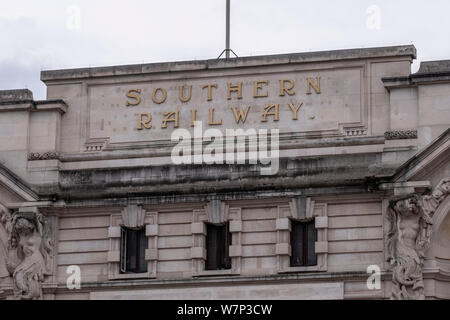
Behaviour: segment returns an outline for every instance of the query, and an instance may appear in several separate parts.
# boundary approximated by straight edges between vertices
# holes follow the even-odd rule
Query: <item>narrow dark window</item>
[[[145,234],[145,228],[136,230],[134,229],[122,228],[121,239],[121,250],[120,273],[143,273],[147,272],[147,262],[145,259],[145,251],[148,247],[148,243],[147,238]]]
[[[229,231],[229,224],[227,223],[224,225],[219,225],[207,224],[206,247],[207,254],[206,265],[206,270],[212,270],[231,269],[231,259],[229,256],[229,247],[231,244],[231,234]]]
[[[314,220],[306,222],[294,221],[292,219],[291,224],[292,229],[291,232],[291,246],[292,250],[291,259],[291,267],[306,266],[313,266],[317,264],[317,260],[315,252],[315,243],[317,240],[317,233]]]

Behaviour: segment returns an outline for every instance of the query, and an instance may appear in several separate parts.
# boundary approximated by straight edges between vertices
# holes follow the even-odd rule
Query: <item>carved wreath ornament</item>
[[[16,299],[33,300],[38,299],[42,299],[42,283],[45,277],[51,273],[51,258],[53,245],[51,239],[49,226],[46,218],[40,212],[16,212],[12,214],[4,207],[0,205],[0,278],[12,277],[13,289]]]
[[[390,224],[387,240],[388,261],[393,270],[392,288],[391,299],[409,300],[416,299],[425,299],[423,277],[423,265],[426,253],[430,246],[432,232],[433,216],[438,207],[450,193],[450,178],[446,178],[441,181],[431,194],[427,195],[414,194],[390,200],[387,216]]]

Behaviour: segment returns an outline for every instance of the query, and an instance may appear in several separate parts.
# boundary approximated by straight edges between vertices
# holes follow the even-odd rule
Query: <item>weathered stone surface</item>
[[[42,287],[42,283],[46,276],[51,275],[53,271],[54,247],[54,237],[50,223],[46,217],[35,207],[25,208],[20,208],[19,211],[11,213],[4,207],[0,205],[0,237],[2,249],[0,253],[0,278],[12,276],[13,290],[15,298],[21,300],[35,300],[43,298]]]
[[[433,218],[434,213],[441,203],[447,198],[450,193],[450,177],[442,180],[431,195],[421,197],[415,194],[404,196],[398,199],[390,200],[387,218],[389,219],[390,227],[387,238],[388,261],[393,269],[393,282],[391,299],[408,300],[421,300],[425,299],[423,274],[423,267],[425,258],[431,242]]]
[[[417,139],[417,130],[397,130],[393,131],[387,131],[385,134],[385,138],[388,140],[407,139]]]
[[[131,75],[135,74],[167,72],[191,70],[197,70],[221,68],[233,68],[246,66],[274,65],[280,64],[299,63],[310,63],[328,61],[334,61],[350,59],[373,58],[399,56],[416,58],[416,50],[414,46],[398,46],[378,48],[338,50],[334,51],[313,52],[292,54],[286,54],[269,56],[243,57],[226,60],[228,61],[215,59],[200,61],[189,61],[135,65],[93,68],[73,69],[46,71],[41,71],[41,79],[45,82],[68,79],[76,79],[109,75],[109,76],[120,75]]]
[[[47,85],[48,100],[35,102],[29,90],[0,91],[0,209],[4,212],[25,212],[36,205],[51,223],[55,254],[46,277],[34,277],[29,292],[22,291],[22,296],[52,298],[164,299],[168,298],[267,299],[368,299],[401,298],[450,298],[449,278],[448,197],[448,181],[438,182],[449,175],[450,125],[449,61],[423,62],[417,74],[410,74],[410,64],[417,54],[413,45],[268,56],[48,71],[43,71],[40,76]],[[170,140],[175,125],[169,122],[165,129],[161,122],[163,112],[180,110],[180,127],[191,132],[191,109],[195,109],[204,129],[279,129],[279,168],[275,175],[261,175],[262,164],[174,164],[170,155],[176,143]],[[228,222],[231,235],[228,251],[232,268],[221,270],[204,270],[207,256],[207,223],[223,224]],[[147,273],[121,273],[122,227],[145,230],[146,246],[143,250]],[[318,237],[307,245],[316,257],[316,265],[291,266],[291,254],[303,243],[293,243],[289,219],[314,221]],[[10,284],[21,281],[8,270],[8,214],[0,225],[0,299],[13,297],[15,291]],[[82,292],[67,290],[68,266],[80,266]],[[411,219],[402,203],[410,200],[408,192],[416,192],[414,199],[422,199],[420,220]],[[368,266],[379,267],[382,275],[379,289],[372,290],[367,286]],[[152,128],[138,130],[137,114],[152,112]],[[264,122],[263,108],[279,103],[279,120],[270,114]],[[250,107],[246,123],[235,119],[232,107],[243,109]],[[242,83],[242,98],[238,88],[227,97],[227,86]],[[132,89],[140,89],[140,105],[128,95]],[[188,102],[180,100],[179,85],[185,98],[191,84],[193,93]],[[388,201],[396,194],[408,197],[391,206]],[[209,101],[205,84],[216,84]],[[294,93],[279,87],[295,81]],[[291,109],[300,105],[297,115]],[[163,87],[168,96],[162,99],[162,91]],[[386,261],[394,262],[392,271]]]
[[[15,90],[0,90],[0,102],[23,101],[26,100],[33,100],[33,95],[31,91],[27,89],[17,89]]]

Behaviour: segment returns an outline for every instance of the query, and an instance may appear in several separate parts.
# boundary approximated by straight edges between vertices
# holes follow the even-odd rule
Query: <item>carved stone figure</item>
[[[5,208],[0,208],[0,277],[12,276],[13,288],[16,299],[42,299],[42,284],[45,276],[51,274],[52,246],[50,230],[47,220],[41,213],[36,210],[33,212],[17,212],[12,214]]]
[[[429,228],[431,221],[429,217],[425,216],[420,203],[421,200],[419,195],[413,195],[394,200],[389,203],[388,217],[391,223],[391,227],[388,234],[388,261],[393,267],[393,286],[391,299],[424,299],[423,288],[424,290],[422,275],[423,258],[429,242]]]
[[[8,209],[0,204],[0,279],[3,278],[8,277],[9,275],[7,264],[8,258],[8,247],[9,235],[11,231],[12,223],[12,218],[10,213]]]
[[[409,195],[404,197],[391,200],[389,204],[387,217],[390,223],[390,227],[387,237],[387,242],[388,260],[393,270],[393,278],[391,299],[424,299],[423,269],[423,265],[427,250],[429,249],[432,233],[433,215],[438,206],[450,192],[450,178],[446,178],[440,182],[431,195],[427,195],[423,196],[416,194]]]
[[[442,180],[440,182],[434,190],[432,194],[430,195],[426,195],[423,197],[424,207],[425,213],[426,211],[428,215],[433,216],[434,213],[440,204],[442,202],[445,200],[446,196],[450,194],[450,177]]]
[[[40,251],[41,238],[36,235],[30,236],[22,247],[25,255],[23,260],[15,269],[13,275],[14,293],[17,299],[24,299],[28,300],[33,299],[42,299],[42,292],[41,283],[44,279],[45,264],[44,259]]]

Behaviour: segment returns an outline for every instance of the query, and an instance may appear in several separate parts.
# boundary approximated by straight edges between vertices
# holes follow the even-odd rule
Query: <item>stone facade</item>
[[[392,47],[226,59],[49,71],[43,71],[40,78],[47,84],[47,100],[35,101],[30,90],[0,90],[0,299],[410,299],[450,299],[450,61],[422,62],[419,72],[411,75],[410,66],[417,53],[413,46]],[[170,137],[177,128],[195,136],[199,126],[194,120],[201,121],[203,129],[279,130],[279,157],[276,174],[262,174],[264,163],[173,163],[172,152],[176,144]],[[147,273],[121,273],[121,227],[145,227]],[[231,268],[222,270],[205,270],[206,223],[229,223]],[[290,266],[292,221],[313,221],[318,236],[313,246],[318,263],[308,266]],[[71,287],[73,272],[79,267],[80,287]]]

